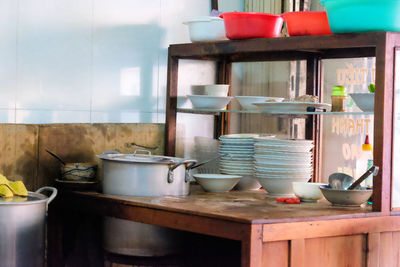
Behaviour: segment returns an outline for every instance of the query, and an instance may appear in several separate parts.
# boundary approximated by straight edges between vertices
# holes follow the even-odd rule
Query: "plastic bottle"
[[[345,100],[347,96],[346,92],[346,88],[343,86],[334,86],[332,89],[331,99],[332,101],[332,106],[331,111],[334,112],[344,112],[345,110],[344,100]]]
[[[363,153],[367,155],[366,156],[367,164],[366,165],[367,167],[365,171],[369,169],[369,168],[373,166],[373,162],[372,147],[370,143],[369,142],[369,137],[367,134],[363,145],[362,146]],[[373,176],[372,174],[366,178],[365,182],[365,186],[372,188],[373,184]]]

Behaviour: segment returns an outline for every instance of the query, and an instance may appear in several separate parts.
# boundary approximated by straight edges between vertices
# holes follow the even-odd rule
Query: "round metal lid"
[[[38,193],[32,192],[28,192],[28,196],[27,197],[19,196],[15,196],[7,198],[1,197],[0,195],[0,205],[9,205],[28,204],[34,204],[44,202],[46,202],[48,198],[44,195]]]
[[[171,157],[163,156],[157,156],[146,154],[147,155],[139,154],[102,154],[98,157],[104,160],[118,161],[123,162],[139,163],[160,164],[174,164],[179,162],[184,159],[180,158]]]

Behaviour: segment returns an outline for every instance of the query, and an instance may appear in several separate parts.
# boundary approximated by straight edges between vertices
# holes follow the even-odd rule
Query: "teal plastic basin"
[[[400,1],[386,0],[321,0],[320,4],[326,7],[329,24],[332,32],[337,33],[359,32],[382,31],[393,31],[400,32]]]

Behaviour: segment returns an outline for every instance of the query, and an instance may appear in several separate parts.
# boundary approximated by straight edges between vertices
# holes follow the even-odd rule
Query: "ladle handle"
[[[48,153],[59,161],[61,164],[66,165],[66,162],[57,155],[56,154],[52,152],[47,149],[45,149],[47,153]]]
[[[356,188],[357,186],[361,184],[361,182],[365,180],[369,175],[373,174],[375,176],[379,170],[379,167],[375,166],[373,166],[369,169],[368,169],[366,173],[365,173],[350,186],[349,186],[347,190],[352,190]]]

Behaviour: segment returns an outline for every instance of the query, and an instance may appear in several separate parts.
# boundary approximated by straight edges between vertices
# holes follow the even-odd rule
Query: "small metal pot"
[[[99,156],[103,161],[103,193],[117,195],[140,196],[176,196],[189,194],[190,174],[190,169],[193,168],[197,161],[195,160],[186,159],[163,156],[157,156],[151,155],[150,151],[144,150],[136,150],[134,154],[121,154],[114,152],[105,152]],[[139,154],[140,151],[147,154]]]
[[[35,192],[29,192],[27,197],[21,197],[17,196],[10,198],[4,198],[0,197],[0,267],[43,267],[45,254],[45,222],[47,206],[57,195],[57,189],[50,187],[43,187]],[[39,193],[46,190],[53,191],[49,197]]]

